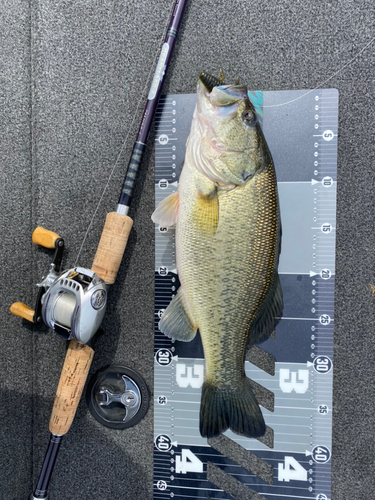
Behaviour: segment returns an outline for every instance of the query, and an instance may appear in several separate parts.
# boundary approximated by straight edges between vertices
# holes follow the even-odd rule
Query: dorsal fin
[[[275,271],[272,285],[263,303],[260,308],[259,313],[252,325],[250,329],[249,340],[252,343],[260,343],[267,339],[273,333],[277,322],[282,313],[283,307],[283,297],[278,273]]]

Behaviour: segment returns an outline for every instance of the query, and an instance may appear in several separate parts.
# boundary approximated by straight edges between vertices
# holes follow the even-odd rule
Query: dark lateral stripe
[[[259,368],[265,371],[269,374],[273,376],[275,375],[275,360],[274,356],[273,356],[257,346],[253,345],[249,350],[246,355],[246,360],[250,362]]]
[[[258,403],[259,404],[268,410],[272,412],[274,411],[274,393],[263,386],[252,380],[250,380],[250,384]]]
[[[266,498],[243,484],[239,481],[222,470],[210,462],[207,462],[207,480],[214,485],[233,497],[236,500],[267,500]]]
[[[261,459],[232,440],[224,435],[219,436],[214,438],[208,439],[208,444],[223,455],[269,484],[273,484],[273,468],[271,464]]]

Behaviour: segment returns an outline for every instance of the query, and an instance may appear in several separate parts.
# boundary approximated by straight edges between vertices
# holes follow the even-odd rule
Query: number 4
[[[291,480],[307,481],[307,472],[294,457],[290,456],[285,456],[284,460],[284,464],[279,462],[278,467],[278,480],[288,482]]]
[[[203,463],[188,449],[182,449],[182,456],[176,455],[176,473],[180,473],[185,474],[188,472],[199,472],[197,473],[203,472]]]

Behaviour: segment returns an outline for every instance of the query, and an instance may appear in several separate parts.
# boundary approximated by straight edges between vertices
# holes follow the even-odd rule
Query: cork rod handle
[[[50,421],[49,428],[51,432],[56,435],[63,435],[67,433],[73,421],[76,412],[92,361],[94,353],[93,349],[86,345],[79,343],[75,340],[71,340],[69,344],[64,364],[62,370],[56,394]]]
[[[107,214],[105,223],[93,263],[92,270],[108,284],[113,284],[116,278],[121,262],[133,223],[132,219],[126,215],[120,214],[116,212],[111,212]]]
[[[67,352],[56,394],[49,427],[51,432],[56,435],[63,435],[67,433],[73,421],[89,371],[94,353],[93,349],[86,345],[79,343],[75,340],[71,340]],[[108,284],[114,283],[125,249],[133,221],[130,217],[112,211],[107,216],[92,267],[92,270]]]

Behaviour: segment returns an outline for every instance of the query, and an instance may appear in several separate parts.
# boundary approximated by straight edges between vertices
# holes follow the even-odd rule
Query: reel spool
[[[68,340],[72,338],[82,343],[87,344],[99,328],[105,313],[107,298],[106,284],[93,272],[87,269],[77,267],[64,272],[57,277],[50,287],[42,297],[42,317],[45,324],[57,332],[57,334]]]
[[[11,313],[34,323],[42,321],[60,336],[67,340],[74,339],[84,344],[88,343],[98,330],[105,314],[107,299],[107,285],[98,275],[89,269],[78,267],[60,272],[60,268],[64,247],[64,240],[55,233],[39,227],[34,230],[32,242],[49,249],[55,248],[55,254],[47,275],[38,286],[39,291],[34,311],[21,302],[14,303],[10,308]]]

